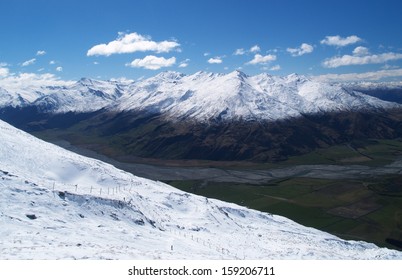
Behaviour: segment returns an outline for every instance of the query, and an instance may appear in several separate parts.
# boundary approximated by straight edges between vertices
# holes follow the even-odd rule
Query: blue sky
[[[0,83],[20,79],[35,79],[76,80],[82,77],[105,79],[117,78],[138,79],[155,75],[161,71],[171,70],[191,74],[198,71],[229,72],[238,69],[250,75],[266,72],[275,75],[286,75],[294,72],[327,80],[402,80],[402,1],[397,0],[367,1],[339,0],[335,1],[259,0],[219,0],[188,1],[182,0],[118,0],[111,1],[59,0],[0,0],[0,7]]]

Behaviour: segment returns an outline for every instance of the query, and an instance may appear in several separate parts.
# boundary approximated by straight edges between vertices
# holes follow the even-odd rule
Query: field
[[[402,238],[402,182],[402,175],[377,178],[372,180],[334,180],[303,178],[290,178],[267,184],[258,185],[196,181],[169,181],[168,183],[182,190],[209,197],[224,200],[262,211],[285,216],[302,224],[324,230],[346,239],[352,239],[370,241],[382,246],[398,249]],[[390,187],[389,182],[394,182]]]
[[[402,250],[402,174],[379,175],[361,178],[345,179],[339,173],[339,179],[322,179],[303,177],[293,177],[283,178],[261,184],[253,184],[204,181],[168,181],[168,183],[182,190],[209,197],[229,201],[262,211],[285,216],[307,226],[314,227],[331,233],[346,239],[364,240],[382,246]],[[293,157],[276,165],[261,165],[257,168],[286,167],[305,164],[328,164],[345,165],[356,164],[377,167],[392,163],[395,159],[401,155],[402,143],[398,140],[372,140],[363,142],[317,150],[309,154]]]

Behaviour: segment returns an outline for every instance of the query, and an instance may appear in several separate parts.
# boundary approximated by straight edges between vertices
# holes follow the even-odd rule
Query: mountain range
[[[283,77],[264,74],[249,76],[237,70],[227,74],[200,72],[191,75],[186,75],[176,72],[163,72],[151,78],[142,81],[129,83],[120,83],[116,81],[101,81],[84,78],[75,83],[65,86],[48,86],[35,89],[18,89],[11,92],[2,89],[1,107],[11,106],[16,107],[36,106],[41,112],[54,113],[79,112],[92,112],[105,108],[110,111],[144,111],[167,115],[173,119],[179,119],[190,118],[199,121],[224,120],[277,120],[298,117],[307,114],[365,109],[386,109],[397,107],[393,103],[385,102],[354,90],[353,88],[364,89],[358,85],[346,87],[336,84],[331,84],[314,81],[304,76],[293,74]]]
[[[78,155],[42,141],[0,120],[0,222],[0,259],[7,259],[402,259],[402,252],[381,248],[369,243],[358,241],[347,241],[315,229],[302,226],[286,218],[252,210],[236,205],[183,192],[163,183],[137,177],[100,161]]]
[[[133,156],[174,159],[242,160],[257,161],[273,161],[285,159],[289,156],[308,152],[314,149],[365,138],[394,138],[402,136],[400,85],[349,84],[323,83],[307,77],[295,74],[282,77],[265,74],[250,76],[238,71],[225,74],[200,72],[190,75],[173,72],[163,72],[153,77],[136,82],[118,81],[99,81],[85,78],[62,86],[55,86],[0,89],[0,118],[26,131],[38,131],[60,129],[64,130],[59,136],[78,145],[89,141],[101,151],[107,150],[113,155],[123,154]]]

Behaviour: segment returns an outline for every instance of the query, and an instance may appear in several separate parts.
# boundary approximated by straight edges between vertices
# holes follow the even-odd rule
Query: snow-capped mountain
[[[399,124],[402,119],[402,99],[383,99],[397,102],[388,102],[375,97],[372,93],[363,94],[353,88],[335,84],[324,83],[296,74],[281,77],[264,74],[249,76],[239,71],[226,74],[200,72],[190,75],[173,72],[163,72],[153,77],[139,81],[100,81],[84,78],[79,81],[42,86],[6,87],[0,83],[4,90],[0,94],[0,118],[22,129],[30,131],[52,129],[62,129],[67,141],[81,139],[86,143],[95,144],[101,152],[107,150],[114,154],[143,157],[180,159],[275,161],[285,159],[290,155],[302,154],[320,148],[366,138],[391,139],[402,136]]]
[[[0,237],[0,259],[9,259],[183,259],[319,259],[402,259],[402,252],[379,248],[372,244],[355,241],[346,241],[320,231],[302,226],[288,219],[248,209],[240,206],[186,193],[165,184],[137,177],[97,160],[83,157],[37,139],[5,123],[0,120]]]
[[[48,93],[34,101],[32,105],[39,107],[41,111],[57,113],[76,112],[91,112],[96,111],[113,103],[122,96],[124,85],[119,85],[118,83],[109,81],[101,81],[82,78],[77,82],[67,87],[58,87],[46,88]]]
[[[342,85],[343,87],[354,91],[358,91],[370,96],[372,96],[383,100],[397,103],[402,104],[402,82],[375,83],[371,82],[355,82],[351,83],[347,83]]]
[[[264,74],[249,76],[239,71],[235,71],[228,74],[219,74],[200,72],[188,76],[174,72],[164,72],[154,77],[132,85],[128,87],[126,95],[122,97],[115,110],[126,111],[135,110],[148,111],[166,114],[171,118],[178,119],[188,118],[203,121],[211,119],[220,119],[231,120],[235,119],[256,120],[272,120],[285,119],[291,117],[299,117],[303,114],[312,114],[322,112],[360,110],[358,109],[382,109],[397,106],[392,103],[382,101],[355,91],[349,91],[338,85],[334,85],[318,82],[296,74],[281,77]]]
[[[186,75],[175,72],[163,72],[151,78],[129,84],[115,81],[99,81],[84,78],[75,83],[64,86],[49,86],[32,89],[32,95],[22,96],[17,92],[26,93],[26,89],[13,91],[14,101],[0,99],[0,106],[4,107],[10,104],[22,106],[35,106],[44,112],[58,113],[73,112],[93,112],[105,107],[113,111],[145,111],[161,114],[165,114],[171,119],[177,119],[190,118],[198,121],[243,119],[248,120],[274,120],[299,117],[303,114],[312,114],[322,112],[394,108],[397,104],[380,100],[353,90],[348,90],[339,85],[318,82],[296,74],[281,77],[264,74],[249,76],[239,71],[235,71],[228,74],[221,74],[202,72],[198,72],[192,75]],[[25,102],[17,101],[16,98],[22,98]]]
[[[30,89],[23,88],[7,94],[8,100],[1,96],[6,96],[0,91],[0,107],[5,107],[9,106],[18,107],[33,106],[38,108],[39,111],[47,113],[85,112],[93,112],[115,103],[122,95],[124,91],[125,84],[114,81],[101,81],[83,78],[76,82],[66,85],[35,87]]]

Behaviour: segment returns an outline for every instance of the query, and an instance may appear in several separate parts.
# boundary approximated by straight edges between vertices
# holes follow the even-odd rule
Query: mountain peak
[[[248,78],[249,76],[243,72],[239,70],[235,70],[227,74],[227,76],[232,77],[236,77],[242,79]]]
[[[93,80],[89,78],[83,77],[76,82],[83,85],[91,85],[93,84]]]
[[[185,74],[179,72],[173,71],[164,71],[162,72],[161,72],[152,78],[153,79],[173,80],[178,80],[185,76]]]
[[[304,82],[309,80],[306,76],[298,74],[299,73],[292,73],[288,75],[287,74],[286,79],[289,80],[299,82]]]

